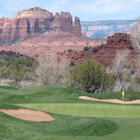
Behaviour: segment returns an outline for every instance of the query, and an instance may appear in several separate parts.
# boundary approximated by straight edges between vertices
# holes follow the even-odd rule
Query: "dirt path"
[[[43,121],[52,121],[56,119],[51,116],[45,113],[40,111],[36,111],[27,109],[23,109],[13,110],[9,109],[11,110],[0,110],[0,111],[9,115],[23,120],[34,121],[40,122]]]
[[[122,100],[114,99],[99,99],[86,96],[79,96],[79,99],[88,100],[98,101],[107,102],[113,103],[124,104],[122,103],[127,104],[140,104],[140,100],[126,101],[123,102]]]

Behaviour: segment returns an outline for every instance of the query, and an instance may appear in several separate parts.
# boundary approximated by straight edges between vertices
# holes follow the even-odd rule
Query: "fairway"
[[[110,104],[106,103],[102,104],[98,103],[90,104],[72,103],[37,103],[33,104],[33,103],[31,104],[16,104],[19,106],[28,108],[38,110],[54,113],[60,114],[64,114],[77,116],[92,117],[101,117],[118,118],[140,118],[140,105],[124,105],[124,106],[120,104],[121,105],[115,104]]]
[[[122,100],[121,92],[113,92],[102,94],[92,94],[74,90],[68,88],[48,86],[40,86],[23,89],[15,89],[12,87],[0,87],[0,96],[1,100],[0,105],[0,109],[10,109],[17,110],[22,108],[42,111],[47,114],[48,114],[56,120],[46,122],[42,122],[28,121],[16,118],[6,114],[0,111],[0,139],[5,140],[68,140],[140,140],[140,105],[129,105],[117,104],[104,102],[94,101],[82,100],[77,97],[82,96],[87,96],[100,99],[117,99]],[[130,95],[125,97],[125,101],[130,101],[140,99],[140,93],[132,91],[127,91],[125,95]]]

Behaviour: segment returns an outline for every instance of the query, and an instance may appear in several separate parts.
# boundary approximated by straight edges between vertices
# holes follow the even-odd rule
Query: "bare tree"
[[[118,50],[116,53],[115,59],[113,60],[112,64],[112,68],[108,69],[107,72],[115,73],[116,75],[116,79],[114,89],[114,91],[126,90],[129,85],[134,81],[136,76],[137,76],[138,72],[138,71],[134,66],[133,64],[136,63],[137,63],[137,61],[133,59],[133,63],[134,62],[132,65],[131,61],[132,63],[130,56],[131,58],[130,51],[129,49],[124,49],[126,50]]]
[[[66,86],[67,82],[70,69],[70,63],[66,58],[60,59],[58,59],[52,55],[48,56],[45,58],[41,58],[43,59],[39,60],[39,65],[37,69],[36,70],[36,79],[40,84],[41,85],[49,85],[62,86]]]
[[[120,50],[116,52],[116,55],[114,61],[113,59],[113,63],[112,67],[109,72],[111,72],[116,73],[116,77],[117,76],[114,88],[114,91],[126,90],[135,80],[139,72],[140,64],[140,16],[139,16],[131,29],[130,34],[131,34],[130,38],[131,42],[131,44],[136,53],[136,56],[131,57],[130,51],[129,49],[125,50]]]
[[[136,49],[139,53],[140,51],[140,15],[137,19],[137,20],[134,24],[130,32],[131,36],[130,40],[131,38],[131,42],[134,49],[135,47],[135,51]]]

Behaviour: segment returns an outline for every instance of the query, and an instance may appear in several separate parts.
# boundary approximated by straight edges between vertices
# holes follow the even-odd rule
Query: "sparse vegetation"
[[[38,57],[38,54],[36,54],[35,57]]]
[[[9,79],[14,81],[11,84],[16,87],[20,81],[25,80],[33,80],[32,76],[30,76],[34,73],[36,66],[37,68],[37,64],[35,60],[34,59],[34,58],[28,56],[22,57],[24,56],[15,53],[13,56],[3,55],[0,56],[0,78]]]
[[[68,49],[67,52],[73,52],[72,49]]]
[[[94,47],[92,48],[92,52],[97,52],[101,49],[104,44],[99,45],[101,46]]]
[[[82,50],[87,51],[89,50],[89,47],[83,47],[85,48]]]

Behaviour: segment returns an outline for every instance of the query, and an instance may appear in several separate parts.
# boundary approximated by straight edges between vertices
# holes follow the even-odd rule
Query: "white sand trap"
[[[15,110],[9,109],[11,110],[0,110],[2,112],[17,118],[24,120],[31,121],[35,121],[39,122],[44,121],[52,121],[56,119],[51,116],[45,113],[40,111],[36,111],[27,109],[21,109]]]
[[[123,102],[122,100],[114,99],[99,99],[86,96],[79,96],[79,99],[88,100],[98,101],[107,102],[113,103],[124,104],[122,103],[127,104],[140,104],[140,100],[126,101]]]

